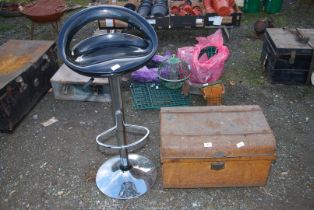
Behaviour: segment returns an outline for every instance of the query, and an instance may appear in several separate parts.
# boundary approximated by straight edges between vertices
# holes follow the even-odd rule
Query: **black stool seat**
[[[80,66],[80,69],[76,69],[79,73],[94,77],[102,77],[114,74],[119,74],[125,71],[129,71],[133,70],[132,66],[141,66],[146,57],[152,50],[149,44],[149,41],[133,35],[121,33],[113,33],[111,34],[106,34],[89,38],[82,41],[73,47],[72,51],[72,55],[71,59],[74,64]],[[90,67],[98,64],[100,68]]]
[[[126,8],[114,6],[98,6],[83,10],[73,15],[67,20],[59,34],[58,47],[61,51],[59,53],[65,64],[78,73],[84,75],[92,77],[106,77],[123,74],[137,69],[146,64],[157,51],[158,43],[157,36],[154,30],[147,21],[136,13]],[[74,36],[82,27],[91,22],[100,19],[116,19],[126,22],[138,30],[141,37],[125,33],[111,33],[87,38],[81,41],[73,47],[71,48],[71,43]]]

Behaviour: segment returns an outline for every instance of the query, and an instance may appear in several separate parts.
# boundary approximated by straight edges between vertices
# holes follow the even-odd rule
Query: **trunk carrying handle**
[[[217,170],[215,171],[221,170],[225,168],[225,163],[223,162],[213,162],[215,163],[211,163],[211,169],[213,170]]]

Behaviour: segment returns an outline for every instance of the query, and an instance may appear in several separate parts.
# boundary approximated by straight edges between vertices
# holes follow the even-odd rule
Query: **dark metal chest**
[[[0,47],[0,131],[11,132],[23,118],[34,106],[48,89],[50,88],[50,77],[58,70],[56,44],[52,41],[14,40],[10,40],[1,46]]]
[[[298,29],[268,28],[264,36],[263,48],[261,58],[262,65],[265,67],[265,72],[268,78],[272,83],[291,84],[304,84],[308,81],[311,76],[311,68],[313,68],[313,54],[314,50],[312,46],[310,46],[314,44],[314,29]],[[304,41],[306,37],[307,41]]]

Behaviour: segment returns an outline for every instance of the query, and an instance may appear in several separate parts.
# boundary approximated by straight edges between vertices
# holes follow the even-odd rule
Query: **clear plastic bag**
[[[220,28],[213,34],[209,36],[205,37],[197,37],[198,44],[192,47],[192,46],[180,48],[178,49],[177,56],[189,64],[191,68],[191,74],[190,81],[194,83],[207,83],[216,81],[220,78],[223,73],[224,66],[224,62],[226,61],[229,56],[229,49],[223,45],[223,38],[222,33]],[[201,55],[202,50],[209,47],[216,47],[217,51],[218,52],[211,57],[209,59],[205,54]]]

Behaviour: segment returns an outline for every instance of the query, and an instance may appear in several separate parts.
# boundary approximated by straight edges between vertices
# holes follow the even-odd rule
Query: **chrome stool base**
[[[102,164],[97,173],[96,178],[96,184],[100,191],[106,195],[112,198],[117,199],[129,199],[138,197],[144,194],[150,190],[156,179],[157,173],[155,166],[152,161],[143,156],[135,154],[129,154],[128,157],[130,164],[130,168],[125,170],[121,168],[120,156],[115,156],[111,158]]]

